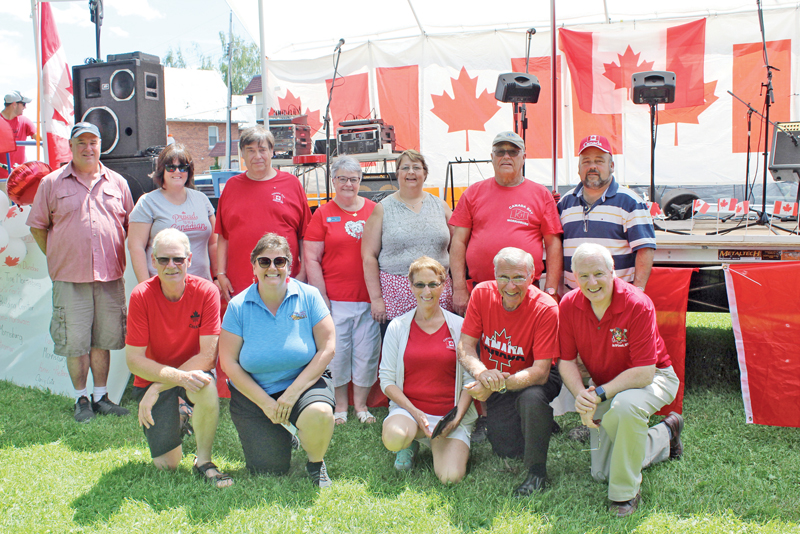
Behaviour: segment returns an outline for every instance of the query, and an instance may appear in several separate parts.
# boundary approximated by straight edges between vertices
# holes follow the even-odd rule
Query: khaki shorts
[[[53,281],[53,315],[51,320],[50,331],[54,344],[54,353],[61,356],[76,357],[88,354],[91,348],[106,350],[118,350],[124,348],[125,344],[127,313],[124,280],[121,278],[115,281],[105,282],[77,283]]]

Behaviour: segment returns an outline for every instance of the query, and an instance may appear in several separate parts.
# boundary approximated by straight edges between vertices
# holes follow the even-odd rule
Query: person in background
[[[138,418],[147,439],[154,465],[160,469],[175,470],[182,457],[179,398],[194,405],[192,420],[196,437],[197,451],[193,469],[201,477],[219,488],[231,486],[233,482],[230,476],[221,472],[210,459],[219,417],[219,402],[213,370],[216,366],[220,319],[220,302],[218,289],[208,280],[188,274],[192,261],[190,241],[186,234],[173,228],[167,228],[157,233],[152,244],[151,261],[158,274],[138,284],[131,293],[126,343],[126,358],[129,369],[135,375],[133,396],[139,400]]]
[[[421,257],[412,263],[409,269],[408,278],[418,306],[391,321],[385,336],[380,370],[381,388],[390,400],[390,411],[383,425],[383,442],[387,449],[396,452],[395,468],[399,470],[411,470],[421,442],[432,449],[434,470],[441,483],[457,483],[464,477],[470,450],[470,436],[477,414],[470,395],[463,385],[474,381],[458,362],[455,344],[461,333],[462,318],[442,308],[439,304],[447,274],[443,266],[437,261],[427,257]],[[455,407],[456,415],[436,438],[431,439],[433,431],[442,418]]]
[[[335,332],[332,318],[323,298],[317,289],[289,277],[293,258],[287,239],[274,233],[266,233],[256,244],[251,254],[251,267],[256,281],[230,301],[223,320],[219,349],[220,363],[228,377],[231,395],[230,412],[242,445],[247,468],[251,471],[278,474],[285,474],[290,467],[293,433],[309,456],[306,468],[312,483],[320,488],[332,485],[324,460],[334,429],[333,409],[335,405],[333,387],[327,369],[335,351]]]
[[[0,112],[0,116],[9,126],[13,134],[15,141],[24,141],[29,138],[33,138],[36,133],[36,128],[32,121],[23,115],[26,105],[31,102],[31,99],[23,96],[19,91],[13,91],[5,95],[4,100],[4,108]],[[18,146],[15,150],[9,153],[0,153],[0,179],[4,179],[8,177],[15,167],[25,162],[25,146]],[[10,156],[10,169],[6,170],[4,166],[8,164],[6,155]],[[2,190],[5,191],[5,181],[2,184]]]
[[[36,242],[47,258],[48,272],[53,284],[52,296],[53,312],[50,328],[55,354],[66,357],[66,364],[75,392],[74,420],[87,423],[95,414],[124,416],[130,412],[110,400],[107,393],[107,383],[110,361],[110,350],[122,349],[125,345],[126,301],[124,275],[126,263],[125,240],[133,204],[129,186],[124,178],[100,163],[101,141],[98,127],[88,122],[79,122],[72,128],[70,136],[71,162],[43,178],[36,193],[27,223]],[[87,390],[88,372],[92,371],[93,393],[90,401]]]
[[[447,222],[452,213],[446,202],[423,190],[428,173],[428,166],[423,156],[415,150],[405,150],[397,160],[397,177],[399,189],[384,199],[376,206],[365,227],[362,250],[365,279],[370,298],[373,319],[383,324],[416,307],[416,300],[411,292],[406,276],[410,265],[414,260],[424,255],[435,259],[449,270],[449,248],[451,233]],[[452,310],[452,284],[448,275],[441,296],[441,305],[446,310]]]
[[[684,424],[682,416],[672,411],[661,423],[648,428],[649,418],[675,398],[679,388],[679,379],[673,369],[663,341],[659,335],[653,303],[642,291],[616,277],[612,255],[607,248],[592,243],[584,243],[577,248],[571,258],[571,268],[579,287],[563,297],[560,306],[561,321],[559,333],[561,349],[559,371],[566,386],[575,397],[575,407],[591,434],[591,474],[596,481],[608,483],[609,510],[620,518],[636,512],[641,500],[642,468],[665,460],[680,458],[683,452],[681,434]],[[579,352],[593,384],[586,388],[575,359]]]
[[[300,281],[306,281],[305,268],[301,257],[303,237],[311,215],[305,191],[297,177],[273,167],[272,160],[275,142],[273,134],[262,126],[254,126],[243,131],[240,136],[239,147],[247,169],[245,173],[229,178],[219,199],[215,229],[218,235],[217,248],[217,275],[222,295],[227,301],[250,286],[253,280],[252,266],[248,260],[249,253],[265,232],[273,232],[287,239],[294,260],[290,275]]]
[[[214,209],[207,196],[194,188],[194,164],[190,154],[183,144],[171,144],[159,154],[155,171],[150,176],[157,188],[139,198],[132,213],[128,241],[128,247],[134,272],[139,283],[158,274],[151,260],[153,239],[164,228],[174,228],[186,234],[194,252],[188,274],[210,280],[216,280],[217,247],[217,236],[213,232],[215,221]]]
[[[316,210],[307,229],[303,244],[308,282],[319,290],[330,310],[336,331],[336,351],[330,366],[335,392],[336,403],[334,414],[336,424],[346,423],[348,414],[348,385],[352,380],[355,414],[361,423],[375,423],[375,418],[367,409],[367,399],[372,386],[376,382],[380,345],[380,332],[378,324],[372,319],[369,295],[365,284],[361,254],[361,243],[365,223],[375,207],[375,203],[358,195],[362,172],[359,162],[348,156],[341,156],[333,161],[330,169],[335,193],[334,199]]]

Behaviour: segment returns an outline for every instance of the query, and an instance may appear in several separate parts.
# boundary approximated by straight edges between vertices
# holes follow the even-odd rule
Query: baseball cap
[[[524,151],[525,145],[523,139],[517,134],[511,131],[505,131],[496,135],[492,143],[492,147],[496,145],[503,142],[507,142],[513,144]]]
[[[75,124],[71,131],[70,140],[76,138],[85,133],[91,133],[100,139],[100,133],[98,128],[94,124],[87,122],[80,122]]]
[[[31,102],[31,99],[25,97],[18,91],[13,91],[7,94],[6,94],[4,98],[4,102],[6,105],[14,103],[21,102],[26,104]]]
[[[595,147],[609,154],[612,154],[612,149],[610,143],[606,137],[597,135],[591,135],[584,138],[579,145],[580,147],[578,154],[582,153],[586,149],[590,147]]]

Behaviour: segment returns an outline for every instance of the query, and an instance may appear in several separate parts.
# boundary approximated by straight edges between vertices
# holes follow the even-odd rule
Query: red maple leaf
[[[723,200],[719,202],[719,207],[724,208],[726,208],[728,204],[728,202],[727,200]]]
[[[699,115],[704,111],[719,98],[714,94],[717,82],[716,80],[710,82],[704,83],[704,104],[696,106],[692,106],[667,110],[658,110],[658,125],[675,123],[675,129],[674,146],[678,145],[677,123],[699,124]]]
[[[285,98],[278,97],[280,112],[285,114],[294,115],[298,115],[302,114],[302,103],[300,98],[293,95],[288,89]],[[322,125],[322,122],[320,116],[320,110],[311,111],[307,106],[305,113],[307,115],[308,123],[312,135],[319,131]],[[270,110],[270,115],[274,115],[276,110]]]
[[[7,213],[6,218],[9,219],[13,218],[17,216],[19,212],[17,208],[15,206],[11,206],[13,207],[10,207]]]
[[[435,106],[430,110],[448,125],[448,132],[465,131],[466,135],[466,150],[469,151],[468,130],[485,131],[485,123],[495,115],[500,108],[495,97],[486,90],[476,97],[477,89],[477,75],[474,79],[469,77],[465,67],[462,68],[457,79],[450,78],[453,91],[452,98],[444,92],[440,95],[430,95]]]
[[[644,71],[651,71],[654,63],[645,61],[639,64],[639,57],[641,53],[633,53],[631,46],[629,44],[623,55],[618,54],[619,66],[615,63],[604,63],[605,71],[603,75],[615,84],[615,89],[627,88],[631,89],[631,78],[633,73]]]
[[[5,265],[12,267],[17,266],[20,260],[19,256],[15,258],[10,257],[6,257],[5,260]]]
[[[794,210],[794,204],[784,204],[782,207],[782,211],[791,212],[795,211]]]

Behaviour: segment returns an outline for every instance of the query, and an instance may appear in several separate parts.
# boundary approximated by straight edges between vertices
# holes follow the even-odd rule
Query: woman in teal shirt
[[[230,301],[223,320],[219,349],[220,362],[229,379],[231,394],[230,412],[241,442],[247,466],[251,471],[282,474],[288,471],[291,459],[291,434],[295,433],[308,456],[307,470],[314,484],[321,487],[330,486],[324,459],[334,428],[333,408],[335,404],[332,383],[326,369],[333,356],[335,343],[334,324],[323,298],[316,288],[290,278],[292,256],[286,238],[268,232],[259,240],[251,254],[255,283]]]

